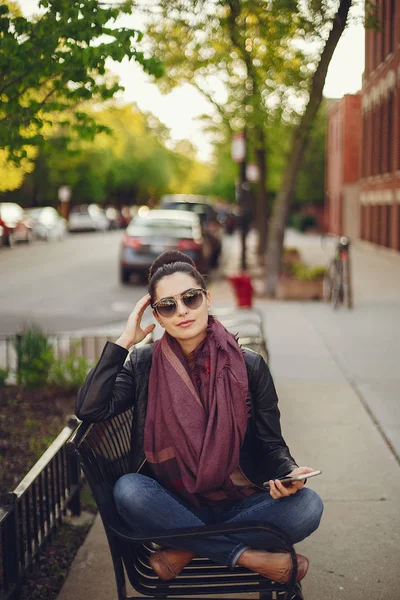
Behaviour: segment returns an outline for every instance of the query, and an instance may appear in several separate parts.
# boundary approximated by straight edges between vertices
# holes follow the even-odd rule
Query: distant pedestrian
[[[113,489],[117,510],[130,527],[144,535],[176,528],[258,520],[278,526],[288,535],[292,543],[298,543],[318,528],[323,509],[320,497],[300,481],[287,488],[277,479],[287,475],[309,473],[314,469],[297,466],[281,434],[278,400],[269,369],[261,355],[239,347],[237,340],[218,320],[209,314],[211,299],[203,278],[189,257],[178,251],[162,253],[151,266],[149,276],[149,293],[137,303],[116,343],[108,342],[97,365],[89,374],[78,395],[76,413],[81,420],[93,422],[106,420],[135,406],[132,427],[132,472],[120,478]],[[197,555],[232,568],[237,564],[279,582],[288,582],[291,572],[290,554],[282,552],[265,552],[272,542],[267,533],[250,533],[179,541],[178,548],[160,549],[148,561],[162,580],[172,580]],[[162,338],[153,344],[134,349],[126,362],[128,350],[154,329],[154,324],[142,327],[143,314],[151,305],[154,317],[165,330]],[[298,554],[298,581],[304,577],[308,568],[308,559]],[[269,481],[270,491],[263,489],[264,481]]]

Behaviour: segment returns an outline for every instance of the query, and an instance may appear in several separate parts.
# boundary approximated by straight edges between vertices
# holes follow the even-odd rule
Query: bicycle
[[[330,302],[335,310],[341,304],[345,305],[348,309],[352,308],[352,294],[350,276],[349,251],[349,238],[342,236],[337,241],[333,258],[329,261],[323,281],[323,298],[326,302]]]

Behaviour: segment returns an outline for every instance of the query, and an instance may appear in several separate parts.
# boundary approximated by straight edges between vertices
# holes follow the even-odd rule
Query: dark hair
[[[201,288],[206,289],[206,284],[201,274],[197,269],[193,260],[188,255],[176,250],[167,251],[159,255],[152,264],[149,270],[149,278],[148,291],[152,299],[154,298],[156,285],[163,277],[179,272],[186,273],[194,278]]]

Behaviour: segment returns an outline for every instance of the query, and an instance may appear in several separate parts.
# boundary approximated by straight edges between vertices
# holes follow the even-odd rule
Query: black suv
[[[195,213],[199,216],[202,228],[204,240],[210,245],[210,267],[215,268],[218,264],[222,246],[222,238],[223,228],[217,217],[217,213],[213,206],[207,201],[207,197],[198,195],[182,194],[172,194],[170,195],[164,195],[161,199],[161,203],[160,208],[165,209],[190,211]]]

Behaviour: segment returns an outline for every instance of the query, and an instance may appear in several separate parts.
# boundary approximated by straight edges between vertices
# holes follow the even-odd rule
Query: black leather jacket
[[[78,394],[76,406],[76,414],[82,421],[93,422],[104,421],[135,406],[132,425],[132,472],[138,471],[145,461],[144,448],[144,430],[148,393],[148,385],[152,356],[152,345],[146,345],[133,350],[125,363],[128,351],[115,343],[107,342],[97,365],[91,370]],[[264,481],[284,476],[297,466],[281,434],[280,419],[277,394],[268,366],[260,355],[246,348],[245,357],[249,383],[249,398],[251,402],[251,413],[244,441],[240,451],[240,468],[249,480],[261,488]]]

